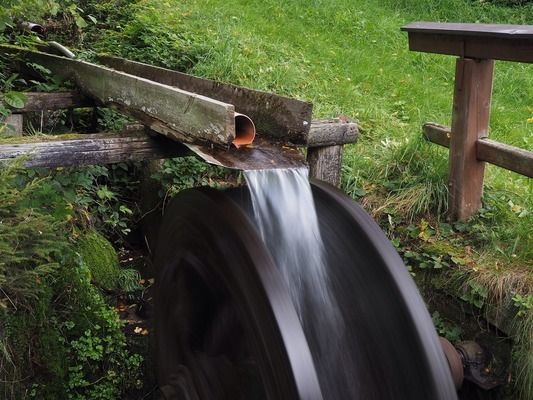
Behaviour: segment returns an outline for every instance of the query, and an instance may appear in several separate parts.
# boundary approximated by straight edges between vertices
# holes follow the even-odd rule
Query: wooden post
[[[481,206],[484,172],[485,167],[484,162],[478,160],[476,154],[476,144],[477,140],[488,136],[494,61],[459,58],[456,63],[455,88],[454,92],[452,126],[449,161],[449,202],[448,215],[451,220],[465,220],[474,215]]]
[[[341,181],[341,170],[343,146],[341,145],[335,145],[333,146],[311,147],[308,148],[307,156],[307,160],[309,164],[309,173],[311,177],[327,182],[335,186],[339,186]]]
[[[308,140],[307,161],[309,165],[309,173],[310,177],[325,181],[335,186],[339,186],[341,181],[341,172],[343,144],[355,143],[358,137],[358,126],[355,122],[350,122],[345,118],[335,118],[333,119],[313,121],[309,134]]]
[[[151,257],[157,243],[157,237],[162,216],[162,210],[163,200],[159,195],[159,191],[163,189],[163,185],[158,181],[151,177],[161,170],[164,160],[146,160],[142,162],[142,170],[139,191],[140,189],[140,206],[143,217],[140,221],[140,225],[144,239],[145,244]]]
[[[8,125],[8,131],[11,136],[22,136],[23,134],[23,114],[10,114],[6,119],[4,123]]]

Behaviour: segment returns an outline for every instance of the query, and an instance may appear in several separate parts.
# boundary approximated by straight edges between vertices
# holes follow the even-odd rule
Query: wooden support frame
[[[341,180],[341,171],[343,151],[343,145],[334,145],[336,146],[312,147],[308,148],[307,157],[307,161],[309,165],[309,176],[327,182],[334,186],[340,186]]]
[[[4,45],[0,50],[22,59],[38,63],[49,69],[55,74],[75,82],[83,93],[96,100],[96,104],[111,105],[132,116],[152,130],[187,144],[188,148],[208,162],[236,169],[253,169],[289,167],[300,165],[303,161],[302,155],[298,150],[279,145],[288,144],[307,144],[311,149],[308,155],[312,175],[336,185],[340,184],[340,171],[342,156],[342,144],[354,142],[357,136],[357,125],[336,120],[318,121],[313,130],[309,120],[313,106],[305,102],[194,77],[165,69],[112,57],[100,57],[107,64],[132,73],[130,74],[85,62]],[[236,151],[227,147],[235,136],[235,111],[232,105],[183,90],[176,86],[186,87],[201,93],[214,94],[217,98],[237,102],[242,110],[258,117],[269,136],[284,142],[274,145],[263,138],[258,139],[255,144]],[[28,112],[43,109],[55,109],[86,104],[87,98],[71,93],[60,99],[41,94],[32,94],[24,111]],[[53,165],[42,160],[45,148],[50,151],[50,146],[41,145],[39,155],[32,165]],[[18,153],[14,149],[4,148],[8,155]],[[226,149],[211,147],[212,143],[225,145]],[[88,142],[80,142],[81,148]],[[100,162],[110,162],[105,158]],[[201,131],[207,123],[208,128]],[[93,138],[100,141],[104,138]]]
[[[323,120],[313,121],[309,135],[307,154],[307,161],[309,165],[309,175],[314,178],[327,182],[335,186],[340,186],[341,180],[341,171],[343,151],[343,144],[355,143],[358,137],[358,127],[356,123],[345,121],[338,119],[331,119],[329,120]]]
[[[33,138],[16,139],[0,142],[0,162],[5,162],[20,156],[28,157],[24,164],[28,167],[43,167],[76,166],[169,158],[194,154],[189,147],[156,134],[148,135],[142,126],[137,125],[123,133],[75,134],[52,136],[44,135]],[[294,167],[303,165],[304,159],[300,150],[284,146],[274,146],[268,143],[262,146],[223,151],[205,147],[194,149],[197,154],[209,162],[217,164],[217,160],[210,157],[216,156],[221,158],[229,168],[246,169],[252,166],[256,168],[265,168],[280,167],[274,164],[277,158],[284,158],[285,167]],[[327,132],[345,137],[352,137],[352,133],[357,133],[357,125],[353,123],[334,122],[335,120],[317,122],[311,126],[312,137],[324,137],[324,127],[327,126]],[[329,175],[336,173],[339,177],[340,161],[331,160],[331,157],[310,159],[308,155],[312,176],[335,184],[336,182],[319,171],[327,171]],[[327,152],[331,148],[342,150],[342,145],[337,146],[327,146],[311,147],[309,151]],[[319,146],[323,141],[315,141]]]
[[[24,118],[22,113],[13,113],[6,118],[1,125],[4,125],[3,129],[7,129],[9,134],[12,136],[22,136],[23,134],[24,122]]]
[[[39,92],[27,92],[23,94],[28,98],[23,108],[15,110],[19,113],[34,112],[39,112],[45,110],[56,110],[74,108],[94,107],[96,105],[93,100],[76,91],[66,91],[62,92],[43,93]]]

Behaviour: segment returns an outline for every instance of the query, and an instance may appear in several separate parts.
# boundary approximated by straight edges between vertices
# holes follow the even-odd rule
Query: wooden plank
[[[316,147],[347,144],[357,142],[358,132],[358,124],[341,119],[337,118],[335,119],[321,120],[316,120],[312,121],[308,139],[308,147]]]
[[[477,141],[476,146],[476,155],[478,160],[483,161],[520,174],[528,177],[533,178],[533,152],[491,140],[487,138],[482,138]],[[423,125],[423,130],[425,138],[433,143],[446,147],[450,146],[451,128],[441,125],[432,123],[428,123]]]
[[[478,140],[477,147],[477,157],[479,159],[526,176],[532,178],[533,178],[533,152],[511,146],[488,139]]]
[[[465,220],[474,215],[481,206],[481,199],[483,190],[484,162],[477,160],[476,147],[477,140],[488,136],[488,128],[490,112],[494,61],[488,60],[457,59],[456,68],[453,108],[452,129],[449,157],[449,171],[448,184],[449,194],[448,215],[451,220]]]
[[[449,148],[450,146],[451,128],[446,126],[430,122],[423,125],[423,135],[426,140],[444,147]]]
[[[158,135],[153,137],[141,131],[119,134],[90,134],[68,135],[67,140],[61,135],[53,137],[37,137],[35,141],[13,144],[0,142],[0,162],[5,162],[22,156],[26,156],[25,166],[32,167],[82,166],[87,165],[115,163],[119,162],[171,158],[191,154],[184,145],[165,138]]]
[[[307,135],[309,131],[312,114],[312,104],[298,100],[260,91],[245,88],[198,77],[155,66],[106,55],[99,55],[98,60],[105,65],[120,71],[145,78],[154,81],[213,98],[234,105],[236,111],[248,115],[255,123],[258,133],[279,140],[296,144],[306,144]]]
[[[469,32],[459,29],[446,29],[447,26],[456,24],[430,24],[428,28],[411,24],[401,29],[408,32],[409,46],[410,50],[424,52],[440,54],[455,55],[463,58],[503,60],[525,62],[529,63],[533,62],[533,35],[531,26],[522,26],[502,25],[499,30],[497,25],[483,25],[496,27],[491,30],[487,28],[475,32],[476,27],[482,24],[457,24],[461,26],[472,25],[473,30]],[[432,25],[443,25],[443,29],[433,29]]]
[[[197,142],[229,146],[235,137],[234,106],[203,96],[136,76],[86,62],[19,48],[14,46],[1,45],[0,52],[17,56],[24,60],[40,64],[63,78],[73,81],[83,93],[103,104],[115,106],[123,112],[136,118],[155,131],[176,140],[186,142]]]
[[[53,92],[49,93],[33,92],[24,92],[27,98],[27,102],[23,108],[17,110],[17,112],[36,112],[44,110],[56,110],[72,108],[76,108],[91,107],[95,106],[94,101],[78,92],[74,91],[70,91],[66,92]]]
[[[309,176],[329,183],[335,186],[340,186],[341,180],[341,170],[343,146],[339,145],[332,146],[314,147],[308,149],[307,158],[309,165]]]
[[[300,150],[290,146],[274,144],[264,138],[257,137],[253,145],[237,149],[233,148],[226,150],[217,149],[210,146],[188,145],[189,148],[208,163],[224,166],[228,168],[245,170],[304,167],[304,159]],[[336,185],[340,184],[340,167],[342,159],[342,145],[332,146],[318,146],[322,143],[351,143],[356,140],[357,125],[353,123],[341,122],[337,119],[325,121],[313,121],[309,135],[310,144],[309,144],[307,160],[310,164],[311,176],[316,177]]]
[[[401,28],[402,31],[411,32],[424,33],[428,34],[435,33],[453,36],[460,36],[492,38],[496,37],[503,38],[520,38],[533,39],[533,25],[490,24],[468,23],[449,23],[427,22],[413,22]]]

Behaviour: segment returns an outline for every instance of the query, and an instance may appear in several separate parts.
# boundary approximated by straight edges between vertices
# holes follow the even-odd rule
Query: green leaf
[[[18,109],[23,108],[27,100],[27,96],[20,92],[12,91],[8,92],[4,95],[4,101],[10,106]]]
[[[91,21],[93,24],[97,24],[97,19],[93,16],[91,15],[87,15],[87,16]]]
[[[80,29],[84,28],[88,26],[87,22],[78,14],[75,14],[74,16],[76,24]]]
[[[6,117],[10,115],[10,111],[6,108],[5,107],[1,102],[0,105],[0,116],[5,117]]]

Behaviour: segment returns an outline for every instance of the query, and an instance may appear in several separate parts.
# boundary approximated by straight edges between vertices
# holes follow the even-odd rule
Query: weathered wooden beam
[[[98,59],[103,64],[120,71],[145,78],[154,81],[213,98],[234,105],[237,112],[247,114],[254,122],[258,132],[263,136],[268,136],[281,141],[296,144],[306,144],[312,116],[312,104],[298,100],[273,94],[197,77],[163,68],[101,54]]]
[[[533,152],[522,149],[488,139],[483,139],[477,142],[477,157],[481,160],[518,173],[533,179]]]
[[[229,146],[235,137],[235,121],[233,105],[150,80],[86,62],[24,49],[2,44],[0,51],[43,66],[56,75],[74,82],[83,93],[104,104],[118,107],[121,111],[136,118],[153,130],[164,135],[182,142],[199,142]]]
[[[421,22],[416,22],[400,28],[408,33],[409,45],[410,50],[431,53],[454,55],[465,58],[503,60],[533,63],[533,25],[468,24]]]
[[[342,145],[337,145],[333,146],[314,147],[308,148],[307,157],[307,161],[309,165],[309,176],[329,183],[335,186],[339,186],[341,181],[341,171],[343,147]]]
[[[321,120],[316,120],[312,121],[308,139],[308,147],[316,147],[347,144],[356,142],[358,135],[358,124],[336,118],[335,119]]]
[[[425,139],[435,144],[448,148],[450,147],[451,128],[446,126],[435,123],[430,122],[423,125],[423,135]]]
[[[520,174],[528,177],[533,178],[533,152],[498,142],[485,138],[476,141],[476,152],[478,160],[486,162]],[[423,126],[424,137],[431,142],[445,147],[449,147],[451,134],[451,128],[441,125],[432,123],[428,123]]]
[[[88,134],[62,135],[51,137],[42,136],[30,141],[28,137],[24,137],[27,142],[19,143],[0,142],[0,162],[5,162],[23,156],[27,157],[25,167],[44,167],[77,166],[157,159],[176,157],[191,154],[184,145],[160,136],[151,136],[141,131],[118,134]]]
[[[33,92],[28,92],[24,93],[27,98],[27,100],[23,108],[17,110],[17,112],[36,112],[44,110],[56,110],[72,108],[94,107],[96,102],[76,91],[68,91],[66,92],[53,92],[49,93]]]

